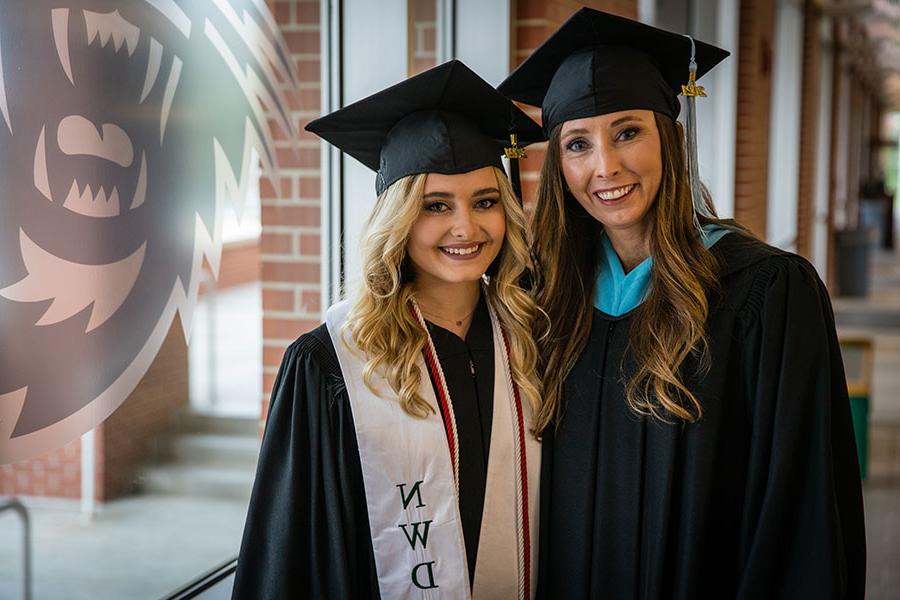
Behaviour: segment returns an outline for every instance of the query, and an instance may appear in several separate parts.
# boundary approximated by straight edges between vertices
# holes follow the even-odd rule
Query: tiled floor
[[[868,481],[864,487],[864,497],[866,516],[867,554],[867,590],[866,599],[871,600],[895,600],[900,598],[900,479],[896,478],[892,481]]]
[[[865,299],[835,299],[834,304],[840,334],[870,337],[874,343],[874,362],[872,374],[869,440],[869,475],[864,487],[867,542],[867,598],[871,600],[894,600],[900,598],[900,252],[877,254],[873,262],[873,278],[870,296]]]

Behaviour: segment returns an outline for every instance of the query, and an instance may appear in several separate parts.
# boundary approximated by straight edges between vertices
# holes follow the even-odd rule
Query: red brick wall
[[[80,498],[81,454],[81,444],[79,438],[61,448],[39,457],[10,464],[0,465],[0,495],[47,496],[74,499]]]
[[[408,0],[408,18],[409,22],[408,35],[408,75],[412,76],[437,65],[436,28],[436,22],[437,0]]]
[[[546,39],[566,20],[578,10],[584,6],[637,19],[637,0],[587,0],[582,2],[565,0],[517,0],[513,5],[512,41],[511,68],[518,66],[530,53]],[[522,193],[527,211],[531,212],[535,198],[540,169],[546,150],[546,144],[535,144],[527,148],[528,157],[521,164]],[[535,120],[540,121],[540,110],[522,106]]]
[[[176,317],[153,363],[135,390],[115,412],[99,426],[95,440],[96,459],[95,464],[96,474],[95,487],[97,500],[104,501],[133,492],[136,486],[135,471],[149,460],[154,449],[155,438],[170,426],[175,412],[189,403],[188,349],[185,341],[180,318]]]
[[[774,0],[742,0],[740,10],[739,38],[738,93],[735,170],[735,218],[762,238],[766,236],[770,103],[773,56]]]
[[[816,173],[816,155],[819,144],[818,135],[818,125],[820,110],[820,79],[821,44],[819,30],[820,11],[812,0],[806,0],[804,8],[804,29],[801,94],[800,137],[799,166],[798,175],[798,200],[796,252],[810,259],[812,251],[811,243],[814,220],[814,201]]]
[[[263,319],[263,387],[262,416],[267,413],[269,396],[285,347],[303,333],[317,326],[321,322],[320,225],[320,143],[317,137],[302,130],[304,125],[320,114],[320,0],[276,0],[269,3],[286,41],[299,76],[300,96],[290,109],[300,131],[299,140],[276,139],[281,170],[277,188],[270,185],[264,179],[261,183],[261,211],[262,233],[260,242]]]

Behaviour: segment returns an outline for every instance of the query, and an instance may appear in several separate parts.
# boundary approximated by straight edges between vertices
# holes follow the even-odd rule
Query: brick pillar
[[[321,217],[320,143],[318,138],[302,129],[310,120],[320,115],[320,0],[276,0],[270,4],[296,66],[300,91],[299,98],[291,107],[291,116],[300,131],[298,140],[275,139],[281,170],[275,186],[264,177],[260,184],[262,234],[260,239],[263,321],[263,381],[262,418],[267,414],[270,394],[285,348],[300,335],[318,326],[322,318],[320,249]]]
[[[742,0],[740,8],[739,51],[736,134],[735,179],[735,218],[763,239],[766,235],[770,105],[773,58],[774,0]]]
[[[816,174],[816,154],[820,142],[818,138],[818,125],[820,110],[819,90],[821,77],[821,44],[819,23],[821,15],[814,0],[806,0],[804,8],[804,34],[802,68],[799,164],[798,177],[798,195],[796,252],[811,259],[812,249],[811,245],[814,222],[814,203]]]
[[[575,12],[584,6],[617,14],[633,19],[637,18],[637,0],[587,0],[582,2],[565,0],[517,0],[513,5],[512,41],[511,68],[515,68]],[[540,169],[546,152],[546,144],[535,144],[527,148],[528,157],[521,164],[522,192],[526,210],[530,213],[533,209]],[[540,121],[540,109],[522,106],[534,120]]]
[[[437,34],[436,23],[437,0],[408,0],[408,75],[410,76],[418,74],[437,65],[436,32]]]

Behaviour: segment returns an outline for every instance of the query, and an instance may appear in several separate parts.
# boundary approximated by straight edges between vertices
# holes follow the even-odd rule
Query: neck
[[[481,293],[479,281],[461,282],[424,281],[418,277],[414,289],[415,298],[426,319],[443,327],[464,338],[467,332]]]
[[[650,256],[650,241],[649,232],[644,228],[638,229],[621,230],[607,229],[606,234],[622,265],[623,270],[626,274]]]

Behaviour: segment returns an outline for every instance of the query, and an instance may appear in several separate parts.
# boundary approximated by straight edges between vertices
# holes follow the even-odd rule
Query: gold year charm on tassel
[[[691,69],[689,76],[689,81],[687,85],[682,85],[681,87],[683,96],[688,97],[707,97],[704,87],[696,85],[696,72]]]
[[[504,148],[504,153],[507,159],[523,159],[527,157],[525,150],[517,145],[517,134],[510,134],[510,140],[511,146]]]

